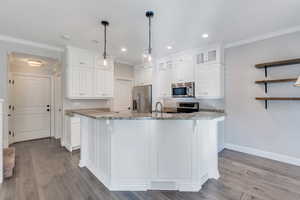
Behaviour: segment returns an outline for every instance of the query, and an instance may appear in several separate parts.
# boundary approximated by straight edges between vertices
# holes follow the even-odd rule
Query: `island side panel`
[[[111,190],[133,191],[131,190],[140,191],[144,191],[149,189],[150,167],[150,160],[151,120],[113,120],[112,143],[111,149],[112,157],[111,164],[112,162],[112,179]]]
[[[218,161],[218,125],[219,119],[214,119],[216,120],[201,120],[197,121],[197,128],[198,134],[200,138],[201,157],[202,159],[200,160],[201,164],[198,164],[202,167],[200,168],[207,173],[207,177],[208,179],[212,178],[217,179],[219,178]]]
[[[81,149],[81,154],[80,167],[87,167],[106,187],[110,189],[111,159],[111,151],[110,153],[111,145],[111,122],[108,120],[99,120],[85,117],[81,117],[81,142],[82,140]]]

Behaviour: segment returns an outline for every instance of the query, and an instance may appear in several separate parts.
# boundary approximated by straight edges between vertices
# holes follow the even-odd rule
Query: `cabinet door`
[[[163,62],[165,61],[158,63],[158,97],[162,98],[167,97],[171,97],[171,88],[172,78],[171,73],[172,67],[172,63],[171,61]]]
[[[215,47],[217,48],[213,48],[207,49],[203,51],[197,53],[196,56],[196,63],[197,65],[202,64],[220,64],[222,63],[222,59],[221,54],[222,56],[221,48],[219,47]]]
[[[96,67],[94,73],[94,96],[97,97],[103,97],[104,89],[104,80],[105,82],[104,77],[104,72],[103,68]]]
[[[94,95],[96,97],[110,98],[113,97],[113,87],[114,81],[113,70],[109,69],[110,68],[105,69],[97,67],[95,69],[94,78],[95,80]]]
[[[113,71],[109,70],[105,70],[103,74],[104,74],[104,91],[103,89],[104,95],[103,93],[104,97],[110,98],[113,97],[113,92],[114,82]]]
[[[212,64],[210,65],[198,65],[196,68],[196,78],[195,85],[196,97],[199,98],[222,98],[223,96],[223,66],[218,64]]]
[[[68,60],[67,61],[69,66],[72,67],[88,67],[92,68],[94,65],[94,61],[93,54],[87,50],[77,48],[73,47],[68,47],[67,50],[67,56]]]
[[[73,67],[72,71],[71,69],[72,77],[71,75],[72,81],[72,96],[76,98],[76,97],[81,98],[92,97],[92,88],[93,74],[93,70],[90,68],[77,67]]]
[[[193,56],[189,55],[184,55],[186,56],[182,56],[176,59],[175,59],[172,72],[172,79],[173,83],[188,82],[190,82],[194,81],[194,69]]]
[[[71,141],[71,145],[72,151],[75,147],[76,148],[80,147],[80,118],[74,117],[72,119],[71,117],[70,124],[70,131]]]

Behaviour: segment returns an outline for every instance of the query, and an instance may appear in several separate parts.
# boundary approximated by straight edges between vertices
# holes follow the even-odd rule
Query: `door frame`
[[[30,77],[45,78],[49,78],[50,82],[50,107],[51,105],[50,114],[50,137],[54,137],[55,135],[55,110],[54,97],[54,80],[53,75],[44,75],[29,73],[12,72],[8,72],[13,76],[11,77],[17,76]],[[6,134],[6,138],[8,138],[8,119],[6,122],[7,124],[6,129],[7,129],[5,133],[3,134]],[[9,103],[11,102],[7,102],[7,105],[11,104]],[[7,143],[7,145],[9,145],[8,142],[10,141],[6,141]],[[8,100],[11,101],[11,99]],[[8,91],[7,92],[8,94]]]

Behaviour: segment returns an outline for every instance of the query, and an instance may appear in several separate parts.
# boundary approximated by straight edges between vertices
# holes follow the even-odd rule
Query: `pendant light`
[[[107,38],[106,36],[107,26],[109,26],[109,22],[107,21],[101,21],[101,23],[104,27],[104,47],[103,58],[103,62],[104,66],[107,66],[107,48],[106,50],[107,46]]]
[[[300,75],[297,79],[296,84],[295,82],[294,86],[299,87],[300,87]]]
[[[148,42],[149,42],[147,51],[147,55],[146,56],[148,60],[148,62],[151,62],[152,60],[152,50],[151,41],[152,43],[151,38],[152,40],[151,31],[151,20],[154,16],[154,12],[152,11],[146,11],[146,17],[148,18],[149,32],[149,38]]]

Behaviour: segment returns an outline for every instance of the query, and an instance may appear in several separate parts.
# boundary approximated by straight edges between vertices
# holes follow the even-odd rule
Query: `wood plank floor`
[[[108,200],[251,200],[300,200],[300,167],[294,166],[228,150],[224,150],[219,157],[219,165],[221,176],[220,180],[210,180],[206,183],[201,191],[196,193],[186,192],[164,191],[132,192],[109,192],[86,168],[78,169],[79,156],[79,152],[71,154],[59,146],[59,141],[52,139],[41,140],[19,143],[14,145],[16,148],[16,165],[15,178],[7,179],[0,187],[0,200]]]

